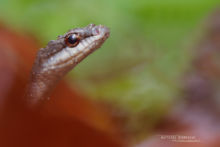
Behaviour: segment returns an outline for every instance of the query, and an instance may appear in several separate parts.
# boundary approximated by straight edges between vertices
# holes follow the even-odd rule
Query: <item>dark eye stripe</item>
[[[66,35],[65,42],[68,47],[73,47],[77,46],[80,41],[80,38],[78,34],[71,34],[67,36]]]

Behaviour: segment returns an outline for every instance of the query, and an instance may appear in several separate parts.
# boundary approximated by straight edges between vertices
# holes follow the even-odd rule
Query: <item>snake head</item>
[[[76,65],[80,62],[86,57],[101,46],[104,42],[109,36],[109,29],[106,27],[102,25],[89,24],[89,25],[83,28],[77,28],[69,30],[68,32],[63,35],[58,36],[57,40],[54,40],[50,41],[46,47],[39,50],[37,58],[38,62],[37,63],[39,68],[39,64],[40,66],[40,70],[38,67],[38,71],[45,72],[54,72],[54,69],[55,70],[60,73],[64,73],[70,70]]]

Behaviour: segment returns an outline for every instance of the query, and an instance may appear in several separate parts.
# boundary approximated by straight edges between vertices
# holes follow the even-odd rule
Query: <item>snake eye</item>
[[[80,40],[80,38],[78,34],[69,34],[71,35],[67,35],[65,39],[65,42],[68,47],[73,47],[77,46]]]

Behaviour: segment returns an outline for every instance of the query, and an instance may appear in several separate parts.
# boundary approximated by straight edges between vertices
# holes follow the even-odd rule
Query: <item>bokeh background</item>
[[[150,130],[157,123],[160,118],[170,110],[175,102],[179,100],[182,85],[181,78],[190,67],[195,53],[194,47],[198,44],[204,31],[203,27],[210,13],[219,6],[219,0],[186,0],[182,1],[172,0],[140,0],[136,1],[132,0],[88,0],[86,1],[80,0],[0,0],[0,21],[17,31],[27,32],[33,35],[44,47],[49,40],[54,39],[59,35],[64,33],[71,28],[85,26],[90,23],[101,24],[108,26],[111,31],[111,35],[103,47],[87,58],[80,64],[67,76],[70,85],[87,95],[96,101],[110,104],[116,109],[115,113],[121,112],[125,120],[123,123],[129,131],[140,135],[143,129]]]

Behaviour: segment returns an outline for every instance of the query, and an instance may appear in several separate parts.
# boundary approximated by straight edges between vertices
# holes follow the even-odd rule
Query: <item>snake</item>
[[[27,88],[27,92],[25,94],[25,98],[28,102],[29,105],[36,105],[48,99],[51,93],[61,79],[70,71],[83,60],[97,49],[101,47],[110,34],[109,28],[103,25],[88,24],[88,26],[80,28],[75,28],[68,31],[63,35],[59,35],[56,40],[52,40],[48,42],[47,46],[43,48],[40,48],[37,54],[31,71],[30,78]]]

